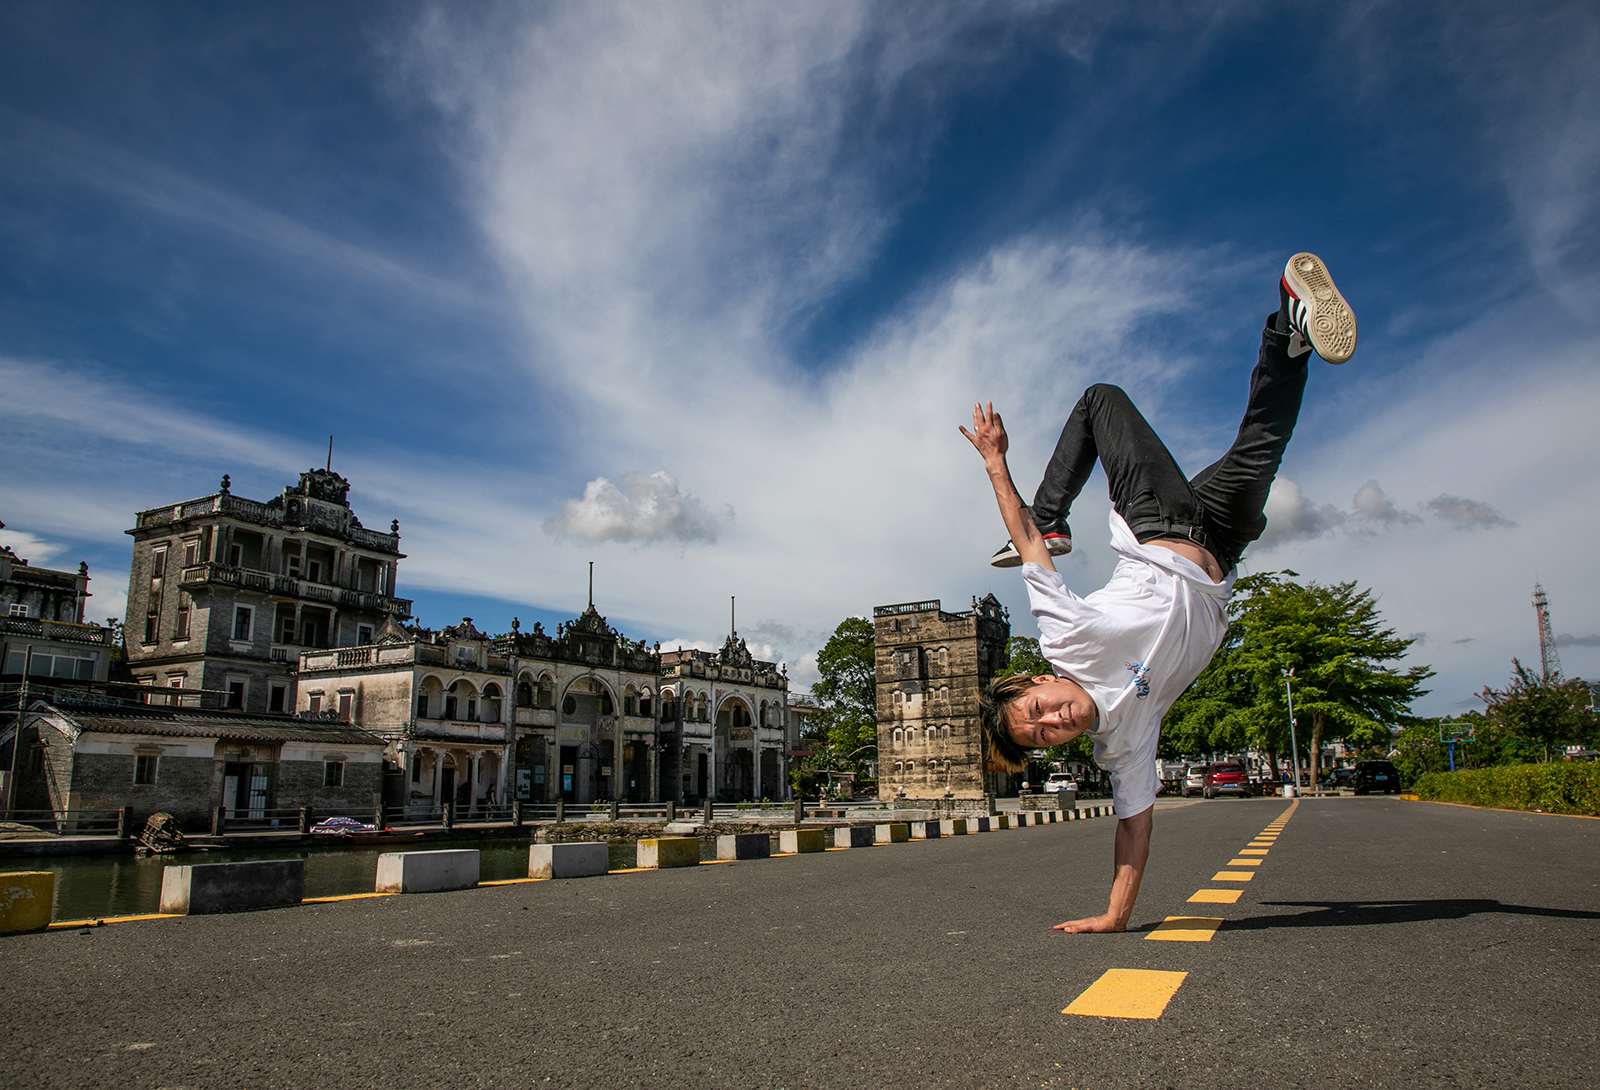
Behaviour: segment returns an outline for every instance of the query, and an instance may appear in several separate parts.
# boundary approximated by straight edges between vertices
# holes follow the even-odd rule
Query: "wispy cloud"
[[[31,169],[62,183],[92,188],[136,208],[298,263],[302,272],[311,270],[405,289],[411,297],[459,309],[482,310],[483,290],[437,277],[394,256],[335,237],[290,217],[105,141],[0,104],[0,156],[30,164]]]
[[[1600,634],[1592,634],[1581,636],[1576,636],[1569,634],[1559,634],[1556,638],[1557,646],[1586,647],[1600,647]]]
[[[1422,503],[1423,508],[1460,529],[1488,529],[1515,526],[1513,522],[1500,514],[1486,503],[1448,494],[1442,494]]]

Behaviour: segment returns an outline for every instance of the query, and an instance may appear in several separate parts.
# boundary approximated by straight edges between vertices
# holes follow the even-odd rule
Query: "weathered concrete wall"
[[[278,764],[277,795],[274,806],[289,808],[310,806],[316,814],[323,816],[338,814],[364,818],[373,812],[375,796],[382,791],[382,761],[346,759],[344,767],[344,784],[340,787],[326,787],[323,783],[325,774],[324,761],[320,760],[281,760]],[[330,750],[330,756],[338,757],[338,752]]]
[[[164,811],[185,822],[203,820],[213,805],[213,774],[215,763],[211,756],[182,756],[164,750],[158,760],[156,783],[152,785],[134,785],[135,753],[80,753],[74,755],[71,791],[76,794],[82,809],[113,809],[128,806],[140,820],[152,813]]]
[[[35,930],[45,928],[51,921],[54,888],[54,872],[13,872],[0,874],[0,933]]]

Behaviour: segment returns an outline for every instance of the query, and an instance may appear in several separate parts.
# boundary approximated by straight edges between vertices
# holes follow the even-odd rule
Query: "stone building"
[[[798,718],[790,713],[787,674],[775,663],[756,660],[738,635],[731,633],[719,653],[683,649],[661,653],[664,783],[677,782],[681,798],[689,801],[710,798],[722,801],[783,800],[792,796],[788,777],[792,751],[798,742]]]
[[[402,770],[403,789],[390,791],[389,802],[433,809],[446,802],[467,809],[494,800],[590,802],[596,800],[654,801],[658,796],[656,693],[659,659],[655,652],[615,631],[591,604],[583,614],[548,636],[540,625],[491,638],[468,619],[437,632],[388,623],[370,646],[301,653],[298,708],[303,712],[330,711],[388,740],[390,760]]]
[[[124,638],[129,667],[138,682],[156,687],[205,691],[187,702],[254,712],[284,712],[296,706],[295,667],[301,650],[370,645],[386,619],[409,617],[411,602],[393,596],[400,558],[398,522],[386,533],[365,529],[348,506],[348,481],[329,470],[310,470],[266,504],[231,495],[226,475],[217,494],[137,513],[135,529]]]
[[[179,707],[78,705],[65,701],[30,703],[24,722],[24,741],[37,756],[19,777],[17,805],[24,809],[51,809],[58,813],[129,808],[136,824],[154,812],[169,812],[190,827],[203,824],[215,807],[223,807],[230,818],[249,819],[310,805],[319,814],[370,815],[383,781],[383,741],[350,725]]]
[[[85,622],[89,578],[87,564],[80,564],[76,572],[60,571],[32,566],[6,546],[0,546],[0,683],[20,683],[26,665],[33,681],[105,682],[114,648],[111,628]]]
[[[1008,612],[991,594],[961,613],[944,613],[938,600],[881,606],[874,608],[879,799],[981,798],[986,794],[1010,794],[1012,777],[988,763],[979,719],[978,694],[1006,661],[1010,629]]]

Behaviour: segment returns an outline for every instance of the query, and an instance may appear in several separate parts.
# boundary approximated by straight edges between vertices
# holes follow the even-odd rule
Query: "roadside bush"
[[[1556,762],[1547,764],[1512,765],[1454,772],[1433,772],[1422,775],[1412,790],[1421,799],[1508,809],[1600,816],[1600,762]]]

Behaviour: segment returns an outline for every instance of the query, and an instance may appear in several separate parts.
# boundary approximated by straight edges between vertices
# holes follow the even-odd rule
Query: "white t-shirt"
[[[1155,764],[1162,716],[1208,664],[1227,633],[1224,610],[1237,574],[1233,572],[1217,585],[1199,566],[1169,549],[1139,543],[1122,517],[1113,510],[1110,516],[1112,547],[1121,557],[1106,587],[1081,598],[1066,588],[1059,574],[1028,562],[1023,570],[1033,614],[1038,622],[1041,652],[1058,673],[1080,684],[1093,699],[1099,714],[1094,727],[1087,732],[1093,744],[1095,762],[1111,776],[1115,814],[1120,818],[1135,816],[1154,804],[1160,783]]]

